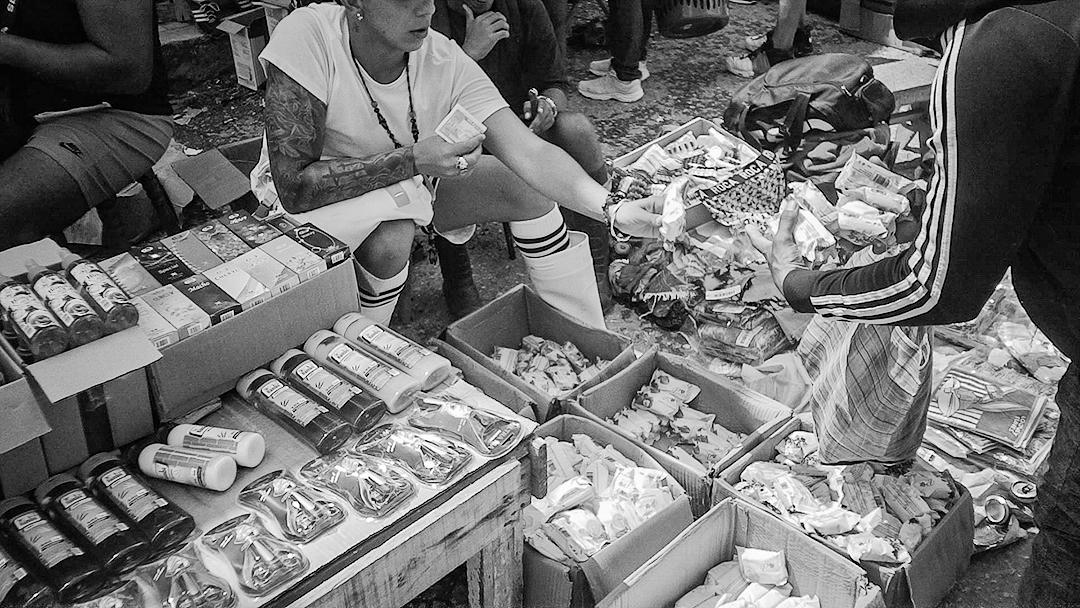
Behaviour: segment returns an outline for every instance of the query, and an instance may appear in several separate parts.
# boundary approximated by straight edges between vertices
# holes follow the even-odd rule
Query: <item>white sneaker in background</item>
[[[626,103],[636,102],[644,96],[640,78],[632,81],[621,81],[610,72],[600,77],[592,80],[580,81],[578,85],[579,93],[585,97],[596,100],[615,100]]]
[[[594,75],[599,76],[604,76],[613,71],[612,70],[610,57],[608,59],[593,61],[589,63],[589,72]],[[644,81],[649,78],[650,74],[646,66],[646,61],[642,61],[638,64],[641,75],[640,80]]]

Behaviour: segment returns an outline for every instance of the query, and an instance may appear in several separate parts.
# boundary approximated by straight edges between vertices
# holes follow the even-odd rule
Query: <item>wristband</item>
[[[608,220],[610,236],[618,242],[628,242],[633,236],[623,232],[616,227],[615,218],[618,210],[624,201],[612,202],[614,198],[610,193],[607,201],[611,204],[606,204],[604,209],[606,219]]]

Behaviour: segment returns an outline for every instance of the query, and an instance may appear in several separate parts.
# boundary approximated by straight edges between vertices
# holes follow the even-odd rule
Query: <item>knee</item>
[[[356,258],[367,271],[379,278],[390,278],[399,273],[406,265],[411,254],[415,225],[411,220],[393,220],[380,223],[355,251]]]
[[[553,142],[577,160],[581,161],[588,158],[602,156],[599,140],[594,127],[590,120],[584,114],[573,112],[560,113],[553,129]]]

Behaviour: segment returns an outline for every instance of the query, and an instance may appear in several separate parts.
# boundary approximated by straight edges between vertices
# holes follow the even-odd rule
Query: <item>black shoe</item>
[[[433,239],[438,258],[443,281],[442,289],[449,313],[453,320],[462,318],[481,307],[482,303],[478,290],[474,282],[468,250],[466,245],[456,245],[439,235],[434,235]]]
[[[614,304],[608,272],[610,257],[610,236],[608,228],[605,223],[591,219],[576,212],[564,209],[562,213],[568,228],[584,233],[588,237],[596,280],[603,312],[607,315],[612,309]]]

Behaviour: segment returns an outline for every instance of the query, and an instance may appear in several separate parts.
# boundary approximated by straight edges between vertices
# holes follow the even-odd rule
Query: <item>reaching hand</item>
[[[792,199],[785,199],[782,204],[777,233],[771,241],[751,226],[746,229],[752,243],[767,259],[774,282],[782,294],[784,279],[793,270],[806,267],[805,263],[796,243],[794,233],[799,212],[798,202]]]
[[[663,195],[654,195],[642,199],[628,200],[618,203],[612,211],[611,221],[616,229],[628,235],[654,239],[659,238],[659,228],[662,222],[661,214],[663,207]]]
[[[457,177],[466,175],[474,169],[481,153],[481,145],[486,137],[482,134],[461,142],[453,144],[447,142],[439,136],[434,136],[423,139],[413,147],[414,163],[420,174],[437,177]],[[465,170],[460,169],[459,158],[465,159]]]
[[[528,90],[529,99],[524,104],[523,114],[526,121],[529,121],[529,127],[532,132],[539,134],[546,132],[554,125],[558,111],[554,101],[550,98],[542,95],[538,95],[536,88]]]
[[[493,48],[498,41],[509,37],[509,25],[504,15],[495,11],[488,11],[476,17],[466,3],[463,7],[466,18],[466,37],[462,48],[470,57],[476,61],[483,59]]]

